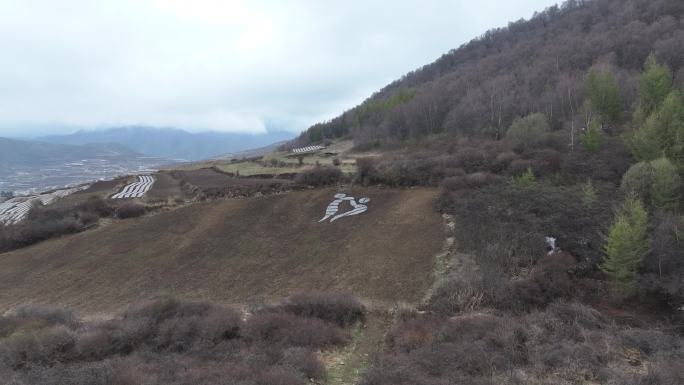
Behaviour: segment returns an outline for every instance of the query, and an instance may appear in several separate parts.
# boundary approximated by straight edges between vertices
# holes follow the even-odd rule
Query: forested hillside
[[[571,0],[524,20],[490,32],[393,83],[335,119],[313,126],[284,148],[322,142],[327,148],[314,154],[278,152],[249,159],[220,159],[202,167],[155,173],[158,182],[138,203],[121,204],[104,200],[123,186],[102,184],[82,193],[78,207],[35,209],[25,223],[0,230],[0,250],[7,250],[0,265],[1,306],[44,301],[103,311],[160,293],[240,304],[242,313],[211,304],[164,299],[130,309],[106,320],[80,321],[66,311],[20,306],[0,317],[0,378],[12,378],[11,384],[230,384],[487,385],[684,385],[684,0]],[[324,222],[350,198],[349,221]],[[314,291],[333,287],[361,297]],[[125,219],[133,206],[142,217]],[[120,272],[132,271],[123,286]],[[285,302],[268,302],[292,294]]]
[[[443,193],[436,209],[456,220],[455,248],[424,307],[397,312],[382,354],[377,357],[361,383],[365,385],[468,384],[684,384],[684,342],[682,335],[684,312],[684,229],[682,173],[684,166],[684,3],[680,0],[572,0],[504,28],[493,30],[385,87],[358,106],[332,120],[310,127],[292,146],[351,137],[358,153],[369,156],[357,159],[357,183],[398,186],[441,185]]]
[[[554,130],[567,129],[586,125],[588,112],[583,103],[588,90],[584,79],[591,68],[610,71],[619,85],[622,111],[617,120],[624,121],[637,99],[637,76],[649,54],[654,53],[658,61],[667,65],[674,76],[674,84],[681,90],[684,85],[684,2],[677,0],[601,0],[585,1],[571,0],[537,14],[529,20],[520,20],[505,27],[488,31],[480,37],[444,55],[434,62],[406,75],[375,94],[363,103],[330,121],[312,126],[298,141],[305,143],[352,135],[358,146],[369,146],[436,133],[479,135],[495,138],[502,137],[515,118],[538,112],[544,113]]]

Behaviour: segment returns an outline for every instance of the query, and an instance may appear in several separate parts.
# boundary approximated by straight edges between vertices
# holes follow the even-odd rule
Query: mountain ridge
[[[294,135],[286,132],[269,132],[262,134],[225,133],[212,131],[193,133],[178,128],[163,128],[139,126],[130,126],[96,130],[81,130],[71,134],[45,136],[38,139],[52,143],[67,144],[110,143],[116,143],[124,145],[141,153],[153,156],[194,161],[207,159],[223,155],[262,147],[285,140],[293,139]]]
[[[684,60],[680,53],[684,48],[684,2],[673,0],[597,0],[585,1],[570,0],[537,13],[530,19],[511,22],[507,27],[492,29],[467,43],[449,51],[433,62],[411,71],[372,94],[365,101],[330,120],[313,125],[291,145],[298,146],[351,135],[359,148],[369,147],[442,133],[500,139],[515,119],[543,110],[554,131],[582,123],[577,117],[586,93],[585,74],[592,68],[609,68],[621,87],[624,111],[637,101],[635,74],[640,72],[647,57],[651,54],[670,68],[676,87],[684,92]]]
[[[19,164],[23,166],[48,164],[61,161],[75,161],[85,158],[95,157],[104,155],[115,156],[140,157],[144,155],[123,145],[115,143],[95,143],[79,145],[62,144],[58,144],[35,140],[22,140],[0,137],[0,165],[7,166]]]

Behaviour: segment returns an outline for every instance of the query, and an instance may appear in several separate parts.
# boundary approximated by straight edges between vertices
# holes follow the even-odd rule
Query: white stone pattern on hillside
[[[334,195],[334,200],[327,206],[325,214],[323,218],[319,220],[319,223],[326,221],[330,218],[331,223],[341,218],[362,214],[367,211],[368,207],[366,203],[370,202],[370,198],[364,197],[357,202],[356,198],[348,196],[342,192]],[[351,210],[338,214],[340,204],[346,201],[351,205]]]
[[[149,190],[152,186],[155,181],[154,177],[150,175],[139,175],[137,181],[128,185],[124,187],[122,191],[112,196],[112,199],[139,198],[145,195]]]
[[[314,146],[309,146],[300,148],[296,148],[292,150],[293,153],[298,154],[299,154],[318,151],[325,148],[324,146],[316,145]]]

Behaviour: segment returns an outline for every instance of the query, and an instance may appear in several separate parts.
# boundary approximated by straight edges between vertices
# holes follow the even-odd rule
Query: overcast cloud
[[[214,130],[221,131],[262,132],[268,128],[301,131],[317,121],[329,119],[358,103],[389,82],[494,27],[501,26],[553,4],[554,0],[489,0],[471,1],[447,0],[368,1],[356,0],[330,1],[130,0],[0,0],[0,135],[25,135],[68,132],[81,128],[97,128],[127,125],[171,126],[196,131]]]

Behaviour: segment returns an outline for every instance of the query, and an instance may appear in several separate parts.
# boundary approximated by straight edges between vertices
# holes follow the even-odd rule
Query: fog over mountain
[[[265,133],[271,125],[297,133],[314,123],[334,117],[342,110],[359,103],[374,90],[492,27],[523,17],[556,1],[550,0],[530,0],[511,2],[487,0],[476,3],[446,0],[392,2],[352,0],[347,2],[211,0],[129,0],[107,1],[72,0],[58,1],[36,0],[0,1],[0,45],[4,53],[0,65],[0,136],[69,134],[70,129],[131,126],[178,127],[193,132],[207,131]]]
[[[292,138],[294,134],[286,132],[270,132],[262,134],[211,132],[192,133],[179,129],[141,127],[137,126],[88,131],[83,130],[67,135],[56,135],[43,137],[39,140],[53,143],[79,145],[93,143],[116,143],[147,155],[173,159],[200,160],[222,155],[228,153],[234,153],[261,147]]]

